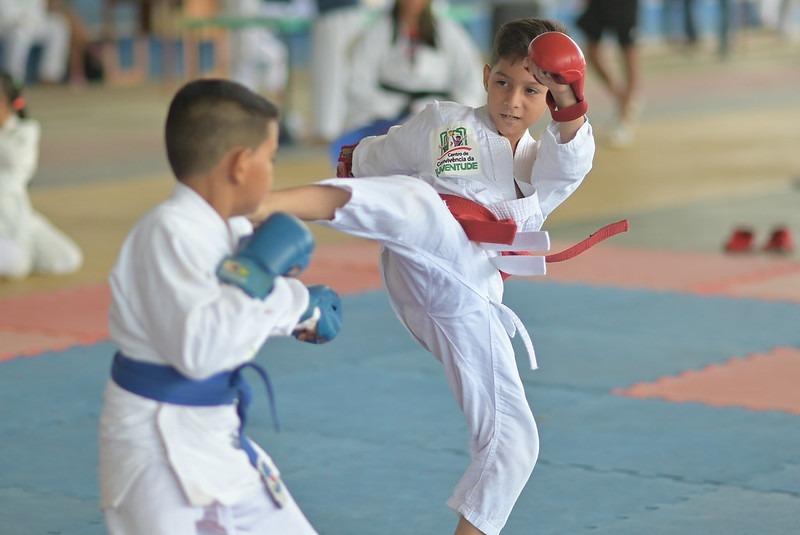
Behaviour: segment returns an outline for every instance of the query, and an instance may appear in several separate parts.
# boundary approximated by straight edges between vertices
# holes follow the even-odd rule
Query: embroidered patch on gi
[[[232,259],[225,259],[220,268],[220,273],[224,276],[226,281],[240,285],[246,283],[250,273],[248,267],[237,261]]]
[[[470,130],[463,126],[455,126],[439,133],[435,141],[438,145],[435,155],[434,167],[436,176],[451,174],[456,175],[475,174],[479,172],[478,151],[469,143],[474,142],[474,133]]]
[[[260,456],[258,460],[258,464],[257,468],[268,492],[273,501],[278,508],[282,508],[287,502],[287,497],[283,483],[277,468],[270,460]]]

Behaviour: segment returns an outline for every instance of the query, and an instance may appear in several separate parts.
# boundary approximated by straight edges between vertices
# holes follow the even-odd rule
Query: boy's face
[[[502,58],[492,67],[484,65],[484,85],[487,92],[487,103],[490,116],[499,133],[512,141],[512,145],[521,138],[525,131],[535,123],[540,118],[547,108],[545,99],[547,88],[536,80],[532,74],[525,69],[523,59],[512,62],[506,58]]]
[[[248,205],[243,212],[250,213],[257,209],[260,204],[272,187],[274,179],[274,162],[278,147],[278,126],[276,121],[270,121],[267,127],[267,137],[264,142],[251,152],[249,156],[249,161],[245,171],[245,188],[244,197]]]

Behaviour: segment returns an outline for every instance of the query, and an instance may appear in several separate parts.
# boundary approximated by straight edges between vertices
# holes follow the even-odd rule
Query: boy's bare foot
[[[461,516],[455,532],[454,535],[484,535],[484,533],[479,530],[465,519],[463,516]]]

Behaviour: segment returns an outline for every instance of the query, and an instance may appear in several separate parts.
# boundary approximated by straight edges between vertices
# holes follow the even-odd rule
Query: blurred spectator
[[[69,46],[69,57],[68,66],[69,80],[72,85],[81,85],[89,81],[98,81],[102,79],[103,68],[101,62],[100,52],[92,45],[88,30],[80,15],[73,5],[73,1],[65,0],[50,0],[50,7],[54,13],[59,13],[63,15],[69,26],[70,39]]]
[[[266,25],[256,24],[231,31],[231,78],[256,92],[264,94],[278,103],[282,102],[289,75],[289,51],[283,41]],[[224,11],[227,16],[247,18],[262,18],[278,20],[285,17],[309,17],[314,14],[313,0],[293,0],[289,2],[267,2],[260,0],[224,0]]]
[[[752,0],[720,0],[716,3],[717,19],[715,28],[717,37],[717,53],[722,58],[727,57],[730,52],[735,32],[741,28],[761,26],[762,23],[755,4]],[[673,24],[676,12],[679,8],[682,21],[683,42],[692,47],[699,42],[699,34],[694,11],[695,0],[662,0],[662,29],[665,37],[669,40],[674,36]],[[784,2],[789,0],[780,0]]]
[[[23,278],[32,272],[50,274],[65,274],[78,270],[82,263],[82,253],[76,244],[33,208],[27,192],[27,186],[37,168],[40,132],[39,122],[27,117],[25,102],[21,90],[8,73],[0,73],[0,277]]]
[[[719,0],[718,47],[718,54],[723,60],[729,55],[734,37],[735,33],[739,30],[750,28],[758,28],[762,26],[762,20],[755,0]]]
[[[37,44],[42,46],[42,56],[39,66],[38,79],[43,82],[57,83],[62,81],[66,73],[70,39],[69,24],[64,15],[49,9],[47,0],[0,0],[0,34],[4,39],[5,59],[5,66],[16,82],[23,84],[26,80],[27,64],[31,50]]]
[[[640,75],[639,53],[636,38],[638,22],[638,0],[587,0],[587,5],[577,21],[578,27],[585,33],[587,40],[587,56],[588,62],[599,76],[602,83],[615,99],[616,105],[616,123],[606,137],[607,143],[613,146],[622,147],[633,143],[634,124],[638,114]],[[622,80],[616,80],[601,49],[601,38],[606,31],[613,32],[622,57],[623,67]]]
[[[288,46],[265,24],[255,23],[232,31],[230,45],[230,77],[253,91],[264,95],[284,107],[284,114],[280,124],[281,128],[280,140],[282,145],[292,143],[294,134],[287,126],[286,119],[290,112],[286,108],[285,95],[289,79],[290,58]],[[258,18],[271,21],[274,26],[282,19],[297,18],[311,18],[316,10],[313,0],[291,0],[284,2],[273,2],[258,0],[224,0],[224,12],[227,16],[247,18]]]
[[[695,0],[663,0],[662,5],[662,31],[665,38],[669,41],[678,41],[690,47],[694,47],[698,42],[698,34],[696,20],[694,14],[694,6]],[[681,22],[680,38],[675,38],[676,33],[673,26],[676,16],[677,11]]]
[[[148,35],[152,30],[153,11],[154,3],[167,3],[176,6],[182,0],[103,0],[103,12],[102,16],[103,22],[103,29],[106,38],[112,38],[116,37],[115,13],[118,6],[128,4],[135,4],[136,10],[136,33],[139,35]]]
[[[315,134],[324,141],[331,141],[343,132],[346,110],[346,91],[349,74],[349,50],[364,27],[369,11],[357,0],[317,0],[318,15],[314,21],[312,29],[312,80],[313,116],[315,123]]]
[[[718,53],[721,58],[727,57],[730,51],[732,19],[733,17],[732,4],[731,0],[719,0],[718,42]]]
[[[470,106],[479,106],[486,102],[481,75],[482,55],[467,33],[457,22],[434,13],[430,0],[396,0],[392,10],[371,23],[352,51],[347,96],[347,110],[346,124],[351,130],[336,140],[331,148],[331,155],[334,159],[338,154],[338,147],[356,142],[364,136],[384,134],[392,124],[398,124],[433,100],[451,100]]]
[[[143,80],[148,74],[149,49],[148,38],[152,31],[152,21],[157,18],[154,12],[154,2],[158,2],[163,11],[176,6],[179,0],[103,0],[102,9],[101,57],[104,71],[104,78],[112,83],[135,82]],[[122,36],[118,26],[118,10],[120,6],[131,7],[135,8],[135,23],[132,33],[128,33],[123,37],[132,38],[132,65],[123,68],[119,51],[119,41]],[[165,55],[169,54],[169,47],[164,47]],[[164,2],[170,5],[163,6]]]
[[[781,0],[780,3],[778,13],[778,23],[777,28],[781,36],[787,39],[791,40],[797,37],[795,30],[794,17],[792,10],[792,5],[797,3],[793,0]]]

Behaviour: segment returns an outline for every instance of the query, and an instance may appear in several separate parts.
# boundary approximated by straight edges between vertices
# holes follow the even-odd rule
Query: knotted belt
[[[474,201],[454,195],[442,194],[440,196],[445,202],[448,208],[464,230],[467,236],[471,241],[491,244],[503,244],[510,247],[491,247],[502,252],[501,255],[531,255],[528,250],[514,250],[510,246],[514,243],[517,236],[517,226],[515,221],[511,219],[498,219],[488,208]],[[584,252],[595,245],[615,235],[628,230],[628,220],[621,220],[603,227],[593,233],[585,239],[559,252],[543,256],[545,263],[561,262],[572,258]],[[549,241],[544,236],[540,243],[545,250],[549,248]],[[510,274],[500,271],[504,279],[509,278]]]
[[[251,362],[242,365],[230,371],[221,372],[203,380],[193,380],[186,377],[171,366],[138,361],[117,352],[114,356],[111,371],[111,378],[120,387],[130,392],[155,401],[187,406],[214,406],[235,404],[240,423],[238,436],[241,449],[246,453],[251,464],[263,474],[264,467],[251,441],[245,434],[248,408],[252,400],[252,390],[241,372],[250,367],[257,372],[265,386],[268,395],[273,421],[277,431],[279,425],[272,386],[267,373],[260,365]]]

